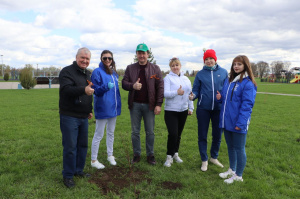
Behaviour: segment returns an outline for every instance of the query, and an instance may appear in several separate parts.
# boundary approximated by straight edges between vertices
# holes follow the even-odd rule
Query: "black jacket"
[[[92,96],[88,96],[85,92],[85,88],[88,84],[87,80],[91,81],[91,71],[80,69],[75,60],[72,65],[64,67],[61,71],[59,75],[59,81],[60,85],[59,94],[59,110],[60,114],[78,118],[87,118],[90,112],[92,114]]]

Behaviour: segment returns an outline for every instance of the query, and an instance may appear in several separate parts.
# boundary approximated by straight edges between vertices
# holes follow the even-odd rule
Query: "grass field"
[[[134,189],[139,190],[139,198],[281,198],[300,198],[300,124],[299,119],[300,97],[257,94],[246,145],[247,163],[243,177],[245,182],[226,185],[217,174],[228,169],[228,160],[226,143],[223,136],[219,158],[226,168],[222,169],[210,164],[207,172],[202,172],[200,168],[201,162],[197,142],[197,119],[195,113],[188,118],[182,137],[181,147],[179,153],[185,163],[179,164],[174,163],[169,169],[163,166],[166,156],[167,130],[163,119],[164,113],[156,117],[155,134],[155,153],[158,164],[154,166],[147,165],[145,157],[145,132],[141,131],[142,149],[142,160],[134,167],[148,173],[147,177],[152,179],[150,183],[145,182],[120,190],[119,195],[112,193],[104,196],[96,185],[88,182],[88,179],[75,179],[76,188],[70,190],[65,188],[62,182],[62,156],[61,133],[59,127],[58,98],[58,89],[35,89],[31,90],[0,90],[0,112],[1,116],[0,125],[0,198],[135,198]],[[127,104],[127,93],[121,89],[122,103],[122,114],[118,117],[115,134],[114,153],[119,167],[129,168],[127,157],[132,156],[130,119]],[[258,91],[296,94],[300,94],[300,85],[262,83],[258,82]],[[93,174],[97,171],[90,166],[90,147],[95,127],[94,119],[91,119],[89,130],[89,148],[86,167],[85,171]],[[99,159],[107,168],[111,168],[106,159],[105,137],[100,144]],[[164,181],[178,182],[182,184],[182,188],[175,190],[164,189],[160,184]]]

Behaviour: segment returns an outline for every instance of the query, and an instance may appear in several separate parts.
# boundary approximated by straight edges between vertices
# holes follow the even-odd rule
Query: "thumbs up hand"
[[[139,81],[140,83],[140,78],[138,78],[138,79],[133,86],[133,89],[137,90],[141,90],[142,86],[141,82],[140,84]]]
[[[110,89],[114,87],[114,83],[109,82],[108,85],[109,90]]]
[[[178,96],[179,95],[183,95],[184,94],[184,90],[182,90],[182,86],[180,84],[180,87],[177,91]]]
[[[217,91],[217,95],[216,96],[217,100],[220,100],[222,96],[221,95],[219,92],[220,91]]]
[[[85,87],[85,93],[88,95],[93,95],[94,91],[94,90],[91,86],[94,84],[91,82],[89,82],[89,85]]]
[[[192,91],[189,96],[189,100],[191,101],[194,100],[195,96],[195,95]]]

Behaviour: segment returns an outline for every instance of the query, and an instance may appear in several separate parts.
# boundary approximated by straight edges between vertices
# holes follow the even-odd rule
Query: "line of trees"
[[[288,71],[290,66],[291,66],[291,62],[287,61],[274,61],[269,64],[264,61],[260,61],[256,63],[252,62],[251,65],[252,70],[255,77],[263,78],[268,76],[268,75],[272,74],[278,79],[279,79],[283,76],[284,72],[282,71]],[[26,64],[24,68],[29,68],[34,76],[58,76],[60,71],[60,68],[54,67],[55,66],[44,67],[40,69],[36,68],[33,67],[32,64]],[[8,65],[1,65],[1,67],[4,67],[4,74],[2,74],[3,78],[5,75],[5,80],[7,81],[9,79],[15,80],[19,79],[20,71],[23,69],[19,69],[12,67]],[[194,70],[190,72],[187,69],[184,75],[189,76],[194,76],[199,72]],[[150,49],[149,58],[148,60],[152,63],[156,64],[156,60],[155,60],[151,50],[151,47]],[[121,76],[125,74],[125,69],[117,69],[117,73]],[[134,63],[138,61],[136,55],[135,55],[133,59]],[[169,73],[169,69],[168,71],[162,71],[163,75],[165,75]],[[2,73],[2,68],[0,68],[0,72]],[[88,69],[91,70],[92,72],[92,69]]]
[[[282,77],[283,73],[283,71],[288,71],[290,66],[291,66],[291,62],[287,61],[283,62],[284,61],[272,61],[270,65],[266,62],[262,61],[260,61],[256,63],[251,63],[251,67],[254,75],[257,77],[262,78],[268,76],[269,74],[273,74],[276,78],[280,79]]]

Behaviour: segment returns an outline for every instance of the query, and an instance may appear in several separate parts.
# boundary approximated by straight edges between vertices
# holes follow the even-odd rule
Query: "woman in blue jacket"
[[[181,135],[186,122],[187,116],[192,114],[194,109],[193,102],[189,100],[189,93],[192,91],[190,79],[181,72],[181,64],[179,58],[172,58],[169,63],[171,71],[164,79],[164,86],[165,108],[164,106],[165,114],[164,118],[168,130],[167,153],[167,159],[163,166],[170,167],[173,162],[173,157],[177,163],[181,163],[183,162],[178,153],[181,139]]]
[[[242,175],[246,164],[246,155],[245,151],[246,137],[251,117],[252,110],[255,100],[257,88],[256,83],[251,68],[249,59],[244,55],[240,55],[235,57],[232,63],[229,79],[226,80],[222,92],[217,94],[216,98],[222,102],[222,106],[220,116],[220,128],[224,129],[224,134],[228,149],[230,168],[226,172],[218,174],[222,178],[230,178],[225,180],[224,182],[229,184],[235,181],[243,181]]]
[[[121,112],[121,100],[118,83],[118,76],[116,72],[115,62],[113,58],[113,53],[108,50],[104,50],[101,54],[99,68],[95,69],[92,74],[91,79],[93,84],[94,92],[94,112],[96,120],[96,127],[94,136],[92,141],[91,152],[91,166],[101,170],[106,167],[97,160],[98,153],[100,141],[102,140],[104,133],[105,125],[107,134],[106,138],[107,152],[108,157],[107,159],[111,165],[117,165],[113,154],[114,133],[116,122],[117,117]]]
[[[216,97],[217,91],[221,91],[223,87],[224,82],[228,75],[227,70],[220,67],[217,63],[217,57],[215,51],[211,49],[207,49],[204,53],[203,59],[205,64],[202,70],[198,72],[195,78],[192,91],[189,98],[192,100],[198,99],[196,114],[197,114],[198,126],[198,145],[201,158],[202,162],[201,170],[206,171],[208,166],[207,143],[207,137],[210,119],[212,123],[212,143],[210,153],[211,156],[210,161],[212,163],[223,168],[223,166],[217,159],[221,141],[221,137],[222,133],[219,124],[220,104],[216,102]]]

